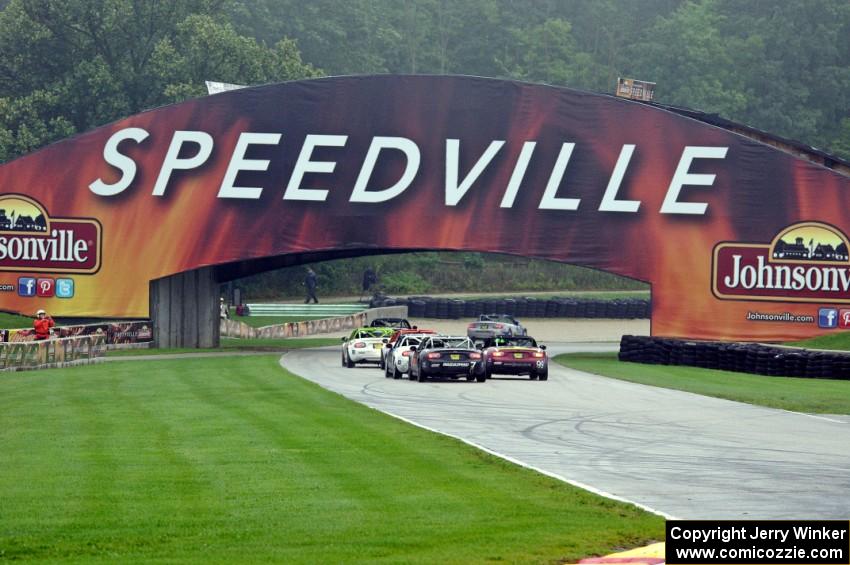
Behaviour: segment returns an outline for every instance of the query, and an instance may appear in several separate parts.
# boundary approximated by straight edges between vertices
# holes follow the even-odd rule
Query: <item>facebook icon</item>
[[[822,328],[836,328],[838,325],[839,318],[837,309],[833,308],[820,308],[818,312],[818,326]]]
[[[22,277],[18,279],[18,293],[20,296],[29,297],[35,296],[36,292],[36,279],[28,277]]]

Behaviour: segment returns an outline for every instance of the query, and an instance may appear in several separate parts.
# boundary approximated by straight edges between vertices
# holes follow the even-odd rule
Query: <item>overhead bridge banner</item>
[[[717,339],[779,340],[850,329],[850,259],[848,253],[850,178],[738,134],[639,102],[562,88],[472,77],[376,76],[317,79],[235,90],[149,111],[55,144],[0,167],[0,309],[31,314],[40,307],[60,316],[147,317],[149,281],[200,267],[226,265],[244,273],[270,259],[299,254],[314,259],[382,250],[461,250],[505,253],[588,266],[649,282],[652,287],[652,334]]]

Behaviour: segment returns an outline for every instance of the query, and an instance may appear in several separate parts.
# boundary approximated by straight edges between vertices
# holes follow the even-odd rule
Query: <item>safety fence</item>
[[[254,328],[237,319],[222,319],[220,327],[221,336],[248,339],[269,339],[303,337],[342,332],[367,325],[373,320],[380,318],[406,318],[409,314],[406,306],[399,305],[390,307],[374,308],[355,313],[329,318],[286,323]]]
[[[410,318],[428,318],[447,319],[470,318],[489,313],[506,314],[518,317],[547,318],[591,318],[626,319],[649,318],[651,313],[651,303],[649,299],[631,298],[606,300],[600,299],[565,298],[547,298],[521,297],[493,299],[453,299],[420,296],[404,298],[379,297],[372,300],[371,307],[407,305]]]
[[[80,336],[34,341],[0,342],[0,371],[12,371],[69,366],[94,363],[105,355],[106,347],[106,336],[102,334]]]
[[[773,376],[850,380],[850,353],[845,353],[782,347],[750,343],[707,342],[655,337],[624,335],[621,340],[618,358],[622,361],[650,364],[681,365]]]
[[[286,323],[254,328],[236,319],[221,319],[220,334],[223,337],[231,337],[245,339],[273,339],[303,337],[344,331],[363,326],[367,323],[367,315],[364,311],[356,314],[352,314],[330,318]]]
[[[106,322],[102,323],[61,326],[53,327],[53,338],[63,338],[79,336],[98,335],[104,336],[106,344],[111,346],[147,343],[153,340],[152,325],[150,320],[138,320],[134,321]],[[35,331],[31,328],[19,329],[0,330],[0,342],[18,343],[23,342],[30,342],[35,340]]]

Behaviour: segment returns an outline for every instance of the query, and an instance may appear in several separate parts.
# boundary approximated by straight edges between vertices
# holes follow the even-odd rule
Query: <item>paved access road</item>
[[[759,519],[823,518],[846,519],[850,516],[850,418],[810,416],[593,376],[552,364],[549,382],[533,382],[524,377],[497,378],[484,383],[452,381],[422,383],[384,378],[380,369],[362,366],[352,369],[341,368],[339,349],[289,352],[280,360],[284,368],[357,401],[473,443],[549,473],[599,489],[675,517],[694,519],[742,518]],[[550,345],[550,352],[616,350],[617,344]]]

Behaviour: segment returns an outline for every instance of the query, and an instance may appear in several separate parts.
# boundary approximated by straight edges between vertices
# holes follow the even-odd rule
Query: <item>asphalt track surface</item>
[[[436,431],[453,436],[527,466],[605,494],[624,499],[668,516],[689,519],[848,519],[850,515],[850,416],[816,416],[760,407],[591,375],[552,364],[548,382],[529,381],[526,377],[495,378],[485,383],[458,381],[430,381],[426,383],[387,379],[375,366],[341,367],[339,347],[289,352],[280,359],[283,367],[346,397]],[[617,344],[550,344],[550,352],[617,350]]]

